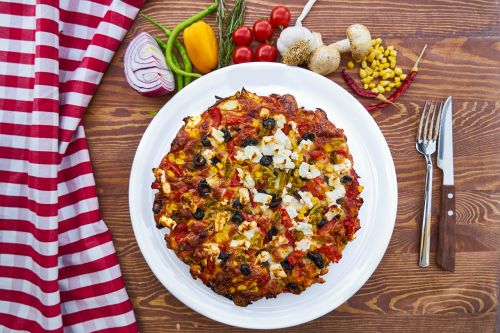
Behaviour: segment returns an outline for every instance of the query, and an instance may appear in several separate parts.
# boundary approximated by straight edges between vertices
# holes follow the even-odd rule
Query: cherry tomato
[[[277,56],[277,49],[274,45],[265,43],[267,44],[262,44],[258,46],[255,53],[255,57],[257,61],[266,62],[273,62],[276,60]]]
[[[269,19],[273,27],[278,28],[278,27],[282,29],[288,27],[290,23],[291,18],[291,14],[288,8],[283,6],[276,6],[272,11],[270,15],[270,19]]]
[[[237,46],[234,51],[232,57],[234,63],[237,64],[241,63],[250,62],[254,60],[254,55],[252,49],[247,46]]]
[[[260,42],[266,42],[266,41],[271,39],[273,32],[273,27],[269,21],[267,20],[256,20],[253,26],[253,33],[255,37],[256,40]]]
[[[242,26],[234,31],[232,34],[232,38],[233,42],[236,46],[247,46],[251,44],[253,38],[253,34],[252,30],[248,27]]]

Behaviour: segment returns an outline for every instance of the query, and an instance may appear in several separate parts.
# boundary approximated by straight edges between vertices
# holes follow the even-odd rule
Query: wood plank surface
[[[396,225],[388,250],[376,272],[354,296],[339,308],[312,322],[282,332],[493,332],[496,328],[500,272],[500,7],[499,1],[477,0],[404,1],[376,0],[347,1],[319,0],[303,24],[315,31],[321,32],[327,44],[342,38],[348,25],[360,22],[368,26],[373,36],[382,38],[387,45],[392,44],[398,51],[398,64],[408,70],[424,43],[429,46],[415,83],[401,100],[403,111],[387,108],[373,114],[391,149],[398,177],[399,201]],[[85,116],[85,126],[89,142],[103,217],[112,232],[129,293],[142,332],[244,332],[248,330],[231,328],[206,318],[189,309],[174,297],[160,284],[143,259],[133,235],[128,208],[128,182],[132,160],[142,134],[152,118],[151,111],[157,111],[170,97],[148,98],[140,96],[128,87],[123,75],[123,58],[126,45],[140,31],[161,34],[142,18],[138,18],[113,60]],[[425,99],[442,99],[452,94],[454,101],[455,160],[457,227],[457,260],[455,273],[441,271],[435,263],[436,237],[431,238],[431,267],[422,270],[417,264],[419,235],[425,172],[424,159],[414,150],[414,137],[420,109]],[[170,27],[205,7],[211,0],[146,1],[142,11]],[[266,15],[278,2],[267,0],[247,0],[247,23]],[[441,171],[435,171],[432,234],[436,235],[439,210]],[[290,6],[294,21],[306,1],[284,0],[278,3]],[[345,87],[338,72],[329,77]],[[214,26],[214,15],[206,19]]]

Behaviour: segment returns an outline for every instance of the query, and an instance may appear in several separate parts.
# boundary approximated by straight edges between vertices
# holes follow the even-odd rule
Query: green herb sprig
[[[232,33],[243,24],[246,10],[245,0],[235,0],[233,7],[229,12],[227,9],[227,4],[225,0],[217,0],[218,4],[217,16],[217,20],[219,31],[219,44],[218,69],[227,66],[230,62],[235,47],[232,41]]]

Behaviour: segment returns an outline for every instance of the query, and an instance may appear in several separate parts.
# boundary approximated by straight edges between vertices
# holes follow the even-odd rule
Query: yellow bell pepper
[[[210,26],[203,21],[199,21],[184,29],[184,42],[189,58],[198,71],[204,74],[208,73],[218,65],[218,46],[214,32]]]

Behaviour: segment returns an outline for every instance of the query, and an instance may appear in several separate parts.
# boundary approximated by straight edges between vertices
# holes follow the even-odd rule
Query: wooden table
[[[399,52],[398,63],[408,70],[425,42],[429,46],[416,81],[401,101],[405,108],[400,112],[389,108],[373,115],[388,141],[397,170],[399,187],[399,204],[396,225],[388,250],[379,267],[361,290],[346,303],[322,318],[285,331],[292,332],[493,332],[495,328],[500,271],[500,111],[500,4],[496,1],[399,1],[381,0],[372,1],[318,1],[305,21],[306,26],[323,34],[325,42],[330,43],[342,37],[347,26],[353,23],[362,23],[368,26],[375,37],[382,37],[385,43],[394,45]],[[149,269],[135,241],[129,217],[127,192],[130,169],[136,148],[143,133],[152,118],[150,112],[158,110],[169,98],[143,98],[129,88],[123,75],[123,54],[128,41],[140,31],[159,32],[139,17],[115,57],[86,114],[85,121],[103,216],[112,232],[129,292],[141,330],[145,332],[223,332],[230,328],[199,315],[183,305],[164,288]],[[444,272],[435,266],[436,236],[432,241],[431,267],[424,269],[418,268],[417,261],[425,167],[423,158],[415,150],[414,137],[420,109],[425,99],[442,99],[450,95],[454,96],[455,165],[457,208],[457,264],[455,273]],[[156,0],[145,3],[143,11],[167,25],[172,26],[205,7],[210,0]],[[248,0],[247,23],[268,14],[275,2],[268,0]],[[436,235],[441,177],[441,172],[437,170],[435,178],[432,235]],[[294,21],[305,1],[284,1],[292,9]],[[330,78],[344,86],[338,72]],[[214,16],[206,20],[214,25]]]

